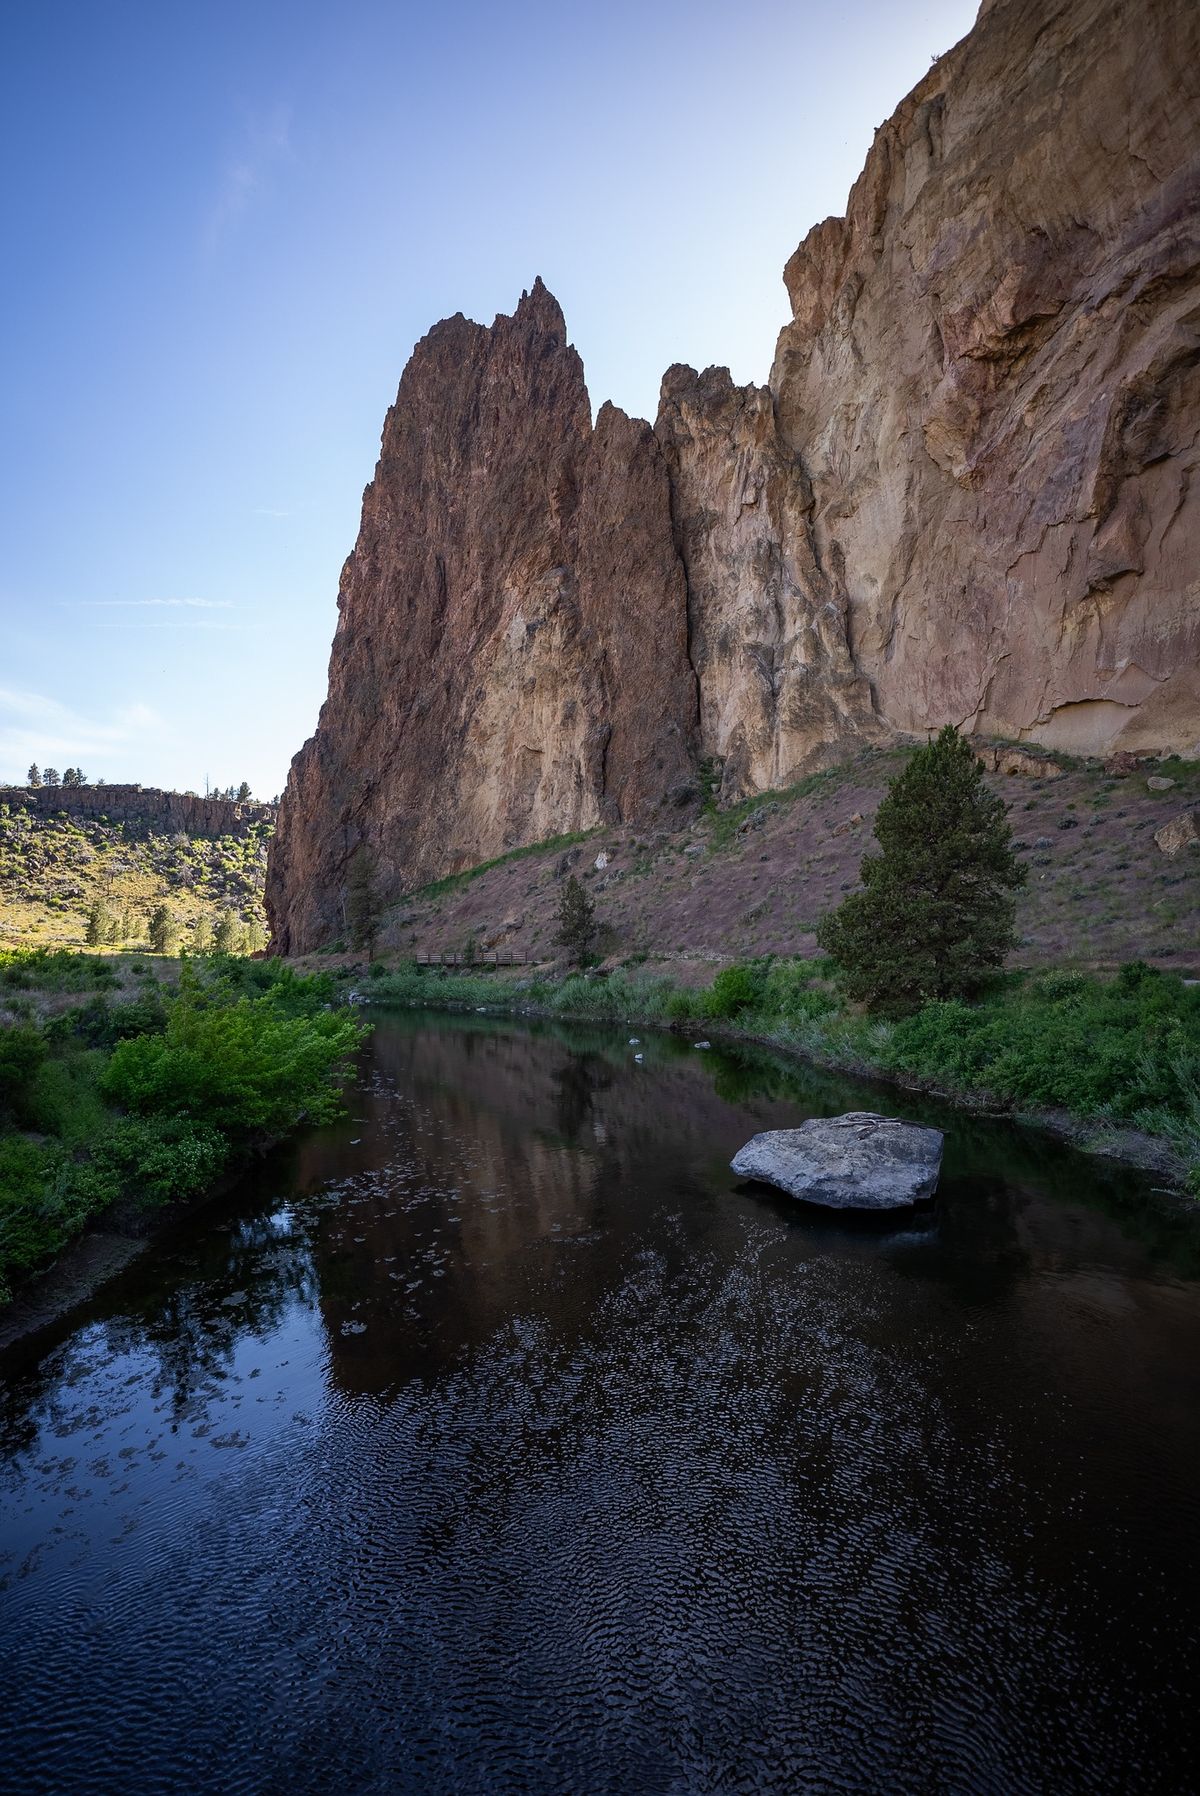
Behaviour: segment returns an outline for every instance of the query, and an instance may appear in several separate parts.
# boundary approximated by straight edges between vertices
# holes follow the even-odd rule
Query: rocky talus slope
[[[1174,0],[990,0],[968,37],[935,65],[879,132],[845,214],[810,231],[784,272],[791,308],[767,387],[736,387],[724,369],[667,371],[655,429],[604,405],[593,427],[581,363],[542,282],[489,329],[455,316],[418,344],[387,420],[357,544],[343,571],[327,699],[316,733],[294,762],[269,863],[267,902],[279,950],[299,953],[340,932],[349,860],[365,845],[383,898],[554,833],[655,822],[665,828],[708,787],[729,803],[850,755],[951,722],[980,734],[1077,752],[1200,753],[1200,40],[1200,7]]]

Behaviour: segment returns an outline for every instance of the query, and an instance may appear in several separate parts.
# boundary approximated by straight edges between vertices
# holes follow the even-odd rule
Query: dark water
[[[929,1116],[903,1100],[652,1039],[639,1066],[624,1035],[401,1016],[380,1023],[346,1122],[308,1139],[166,1241],[53,1334],[8,1356],[0,1492],[0,1786],[24,1792],[535,1792],[1176,1792],[1192,1786],[1198,1682],[1200,1239],[1147,1201],[1145,1186],[1007,1128],[953,1117],[937,1206],[884,1224],[838,1220],[735,1186],[726,1162],[750,1131],[866,1103]]]

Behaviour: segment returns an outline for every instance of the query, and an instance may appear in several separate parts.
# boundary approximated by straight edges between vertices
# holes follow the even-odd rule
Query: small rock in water
[[[937,1186],[943,1147],[942,1131],[866,1112],[852,1112],[836,1118],[811,1119],[797,1129],[762,1132],[751,1139],[734,1158],[731,1169],[741,1177],[770,1184],[801,1200],[830,1207],[882,1210],[904,1207],[932,1196]]]
[[[629,1038],[629,1042],[628,1045],[635,1046],[640,1045],[640,1038]]]
[[[702,1050],[706,1050],[711,1047],[711,1043],[706,1039],[693,1043],[694,1048]]]
[[[346,1321],[341,1326],[340,1332],[343,1336],[356,1335],[365,1333],[367,1325],[365,1323],[354,1321]]]
[[[637,1053],[634,1057],[635,1062],[640,1063],[644,1060],[644,1055],[641,1053]]]

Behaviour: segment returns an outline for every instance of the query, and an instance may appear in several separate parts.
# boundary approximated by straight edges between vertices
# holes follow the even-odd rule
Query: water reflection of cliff
[[[344,1131],[315,1138],[300,1155],[303,1185],[343,1181],[340,1204],[325,1216],[318,1249],[321,1308],[330,1336],[334,1374],[346,1391],[383,1389],[412,1376],[434,1377],[515,1318],[537,1318],[567,1347],[587,1333],[598,1302],[625,1277],[640,1238],[642,1214],[658,1209],[665,1189],[677,1210],[676,1253],[732,1252],[748,1215],[782,1228],[811,1254],[871,1262],[880,1257],[919,1285],[942,1286],[957,1306],[1000,1306],[1040,1268],[1066,1280],[1096,1257],[1139,1271],[1145,1254],[1129,1232],[1128,1213],[1146,1182],[1082,1159],[1060,1145],[996,1122],[966,1119],[917,1097],[890,1092],[887,1108],[951,1126],[941,1201],[932,1209],[874,1223],[817,1213],[762,1192],[737,1192],[727,1167],[734,1150],[757,1128],[793,1126],[803,1117],[883,1101],[841,1080],[748,1055],[703,1053],[666,1037],[640,1042],[643,1064],[613,1031],[514,1028],[492,1020],[398,1016],[379,1019],[356,1147],[349,1151]],[[1106,1204],[1122,1221],[1097,1212]]]

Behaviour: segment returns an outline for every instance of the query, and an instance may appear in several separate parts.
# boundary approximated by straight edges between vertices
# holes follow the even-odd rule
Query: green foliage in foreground
[[[760,1039],[854,1072],[891,1074],[1019,1110],[1062,1109],[1081,1119],[1135,1126],[1168,1140],[1192,1168],[1193,1187],[1200,1196],[1200,989],[1135,962],[1111,980],[1070,972],[1009,976],[981,1001],[933,1000],[901,1021],[879,1021],[848,1004],[833,961],[766,959],[724,967],[707,987],[680,987],[669,978],[619,969],[605,976],[578,973],[562,981],[518,981],[405,966],[372,982],[372,999],[384,1002],[519,1009],[601,1022],[706,1026]]]
[[[13,1283],[47,1262],[97,1213],[122,1200],[153,1205],[200,1194],[253,1143],[279,1137],[307,1121],[325,1121],[340,1109],[338,1084],[363,1032],[347,1012],[331,1010],[329,977],[304,978],[280,964],[212,960],[199,973],[185,964],[177,997],[156,991],[122,1004],[98,997],[57,1015],[44,1029],[24,1019],[0,1029],[0,1302],[9,1294]],[[68,980],[51,989],[88,989]],[[49,967],[51,981],[62,980],[64,969]],[[51,956],[54,963],[84,957]]]
[[[862,886],[821,922],[817,940],[842,966],[848,995],[882,1013],[900,1016],[930,999],[972,998],[1001,967],[1014,942],[1015,892],[1027,875],[1015,855],[1004,802],[987,788],[974,748],[948,725],[935,740],[916,750],[881,802],[873,828],[882,852],[864,857],[860,867]]]

